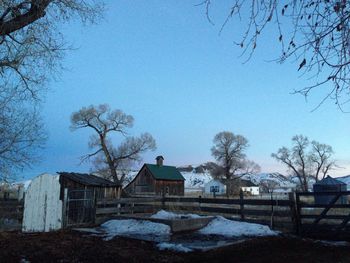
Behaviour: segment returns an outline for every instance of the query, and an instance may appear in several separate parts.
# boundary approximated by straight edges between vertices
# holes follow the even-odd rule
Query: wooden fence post
[[[296,210],[295,208],[296,212],[296,233],[297,235],[301,235],[302,234],[301,223],[301,215],[300,200],[300,196],[298,192],[296,192],[295,195],[295,200],[296,200],[295,204]]]
[[[270,228],[273,229],[274,227],[274,205],[273,198],[273,194],[272,191],[270,196],[271,204],[271,213],[270,224]]]
[[[94,224],[96,223],[96,219],[97,203],[97,199],[96,190],[94,190],[93,193],[93,208],[94,206],[93,212],[94,210],[93,215],[93,222]]]
[[[240,212],[241,220],[244,220],[245,219],[244,212],[244,205],[243,192],[244,191],[240,190],[240,195],[239,193],[240,201]]]
[[[198,199],[199,207],[199,211],[201,211],[201,203],[202,199],[201,201],[202,197],[203,196],[199,196]]]
[[[296,234],[298,234],[299,229],[298,231],[299,225],[298,227],[297,210],[295,196],[295,192],[292,192],[288,194],[290,203],[290,207],[291,219],[293,226],[293,232]]]
[[[120,215],[121,213],[121,200],[119,197],[117,205],[117,215]]]
[[[165,210],[165,194],[163,190],[162,195],[162,209]]]
[[[68,212],[67,214],[68,206],[68,189],[66,188],[64,188],[63,204],[62,211],[62,228],[65,228],[67,226],[68,222]]]
[[[135,202],[131,203],[131,214],[134,214],[134,207],[135,203],[133,203]]]

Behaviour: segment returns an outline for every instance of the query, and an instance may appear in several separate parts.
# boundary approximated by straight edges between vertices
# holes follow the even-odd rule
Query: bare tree
[[[83,157],[82,160],[88,160],[93,159],[95,167],[100,174],[107,176],[120,185],[122,184],[126,174],[124,173],[118,175],[118,169],[122,170],[131,165],[132,163],[141,161],[141,154],[149,150],[153,150],[157,147],[155,141],[151,135],[147,133],[143,133],[140,137],[127,137],[127,129],[132,127],[134,120],[132,116],[126,114],[120,110],[111,110],[107,104],[103,104],[98,106],[94,106],[84,107],[78,111],[73,113],[71,117],[71,126],[72,130],[84,128],[90,128],[96,133],[90,137],[89,147],[95,151]],[[116,147],[113,145],[111,136],[114,134],[118,134],[126,137],[124,141]]]
[[[212,154],[218,163],[219,164],[211,164],[212,169],[212,173],[224,175],[226,179],[230,179],[239,174],[241,175],[244,174],[257,172],[261,168],[255,162],[247,160],[244,152],[248,146],[248,140],[241,135],[236,135],[231,132],[226,131],[216,134],[213,141],[214,145],[211,149]]]
[[[322,144],[318,142],[312,140],[311,144],[312,150],[309,158],[314,170],[315,170],[315,176],[316,182],[317,180],[325,178],[329,170],[337,166],[335,162],[332,158],[333,153],[334,154],[333,150],[331,146],[326,144]]]
[[[7,0],[0,2],[0,133],[0,177],[13,177],[16,170],[31,166],[34,160],[39,160],[36,150],[44,145],[45,138],[43,126],[41,122],[38,110],[46,91],[49,79],[57,75],[61,67],[60,63],[65,51],[70,48],[65,41],[60,29],[60,25],[78,17],[83,21],[94,22],[102,13],[102,2],[93,0]]]
[[[229,179],[239,170],[242,169],[243,163],[246,157],[244,151],[248,146],[248,142],[246,138],[240,135],[234,135],[232,132],[224,131],[215,135],[213,141],[214,145],[211,149],[212,155],[217,161],[222,169],[226,178]]]
[[[321,144],[315,141],[310,142],[306,136],[301,135],[297,135],[292,138],[292,148],[283,147],[278,150],[277,153],[273,153],[271,156],[280,162],[286,165],[297,177],[299,181],[302,191],[308,191],[309,187],[308,182],[310,177],[313,176],[317,181],[321,173],[325,176],[329,170],[335,167],[335,161],[331,159],[333,152],[333,150],[331,146],[325,144]]]
[[[266,180],[262,180],[260,183],[260,187],[261,186],[263,192],[269,193],[273,193],[276,188],[278,187],[278,183],[276,181],[267,179]]]
[[[251,173],[256,173],[260,171],[260,166],[254,162],[246,159],[245,151],[248,146],[248,140],[244,136],[240,135],[236,135],[231,132],[225,131],[216,134],[213,141],[215,145],[211,148],[212,156],[216,159],[217,163],[207,163],[210,170],[212,176],[216,178],[225,179],[226,189],[226,193],[229,197],[229,195],[238,194],[240,187],[240,178],[245,175]]]
[[[289,59],[297,62],[298,70],[304,70],[308,77],[314,77],[314,84],[296,91],[306,96],[314,89],[320,86],[329,87],[327,94],[321,102],[329,98],[333,98],[342,110],[342,105],[350,99],[348,95],[350,77],[350,33],[349,29],[350,13],[350,6],[348,1],[342,0],[333,1],[313,0],[288,1],[266,0],[234,0],[230,6],[228,13],[224,18],[221,30],[226,27],[230,20],[234,19],[237,25],[244,24],[245,30],[235,43],[243,49],[243,54],[249,60],[258,45],[259,39],[269,26],[276,29],[274,39],[281,47],[280,57],[276,60],[281,63]],[[220,2],[212,0],[204,0],[203,4],[206,8],[206,13],[211,24],[212,20],[209,14],[214,2]]]

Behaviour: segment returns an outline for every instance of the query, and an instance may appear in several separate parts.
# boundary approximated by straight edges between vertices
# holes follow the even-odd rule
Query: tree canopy
[[[243,174],[260,171],[260,166],[252,161],[247,160],[246,156],[245,151],[249,145],[247,140],[244,136],[240,135],[235,135],[234,133],[227,131],[223,131],[216,134],[213,140],[214,145],[211,149],[212,155],[217,161],[217,165],[212,165],[212,172],[218,176],[223,176],[227,179],[233,178],[239,174],[241,175]]]
[[[95,133],[90,137],[89,144],[89,148],[95,151],[82,157],[83,160],[92,160],[97,173],[114,181],[121,186],[127,173],[119,172],[128,168],[135,162],[141,161],[141,154],[149,150],[155,150],[156,143],[153,137],[148,133],[143,133],[138,137],[128,136],[127,130],[133,126],[134,120],[132,116],[126,114],[120,110],[111,110],[107,104],[103,104],[96,106],[83,107],[78,111],[73,113],[71,117],[71,126],[72,130],[84,128],[92,129]],[[113,134],[121,135],[126,138],[117,146],[113,143]]]

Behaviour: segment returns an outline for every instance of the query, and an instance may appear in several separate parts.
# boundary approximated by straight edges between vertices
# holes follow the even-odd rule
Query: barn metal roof
[[[145,164],[146,166],[150,171],[154,177],[155,179],[162,180],[172,180],[177,181],[179,180],[184,181],[185,179],[175,166],[168,166],[162,165],[160,166],[152,164]]]
[[[73,181],[84,185],[91,186],[117,186],[117,184],[109,180],[91,174],[79,173],[59,172],[58,173],[59,175],[67,178]]]
[[[345,183],[341,181],[331,177],[331,176],[328,175],[327,177],[321,180],[314,184],[319,185],[346,185]]]

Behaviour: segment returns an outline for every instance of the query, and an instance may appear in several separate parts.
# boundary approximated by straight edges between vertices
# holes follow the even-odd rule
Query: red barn
[[[164,159],[161,155],[156,158],[156,164],[144,164],[140,170],[135,178],[125,187],[125,191],[130,194],[157,195],[184,195],[184,183],[185,179],[175,166],[167,166],[162,164]]]

